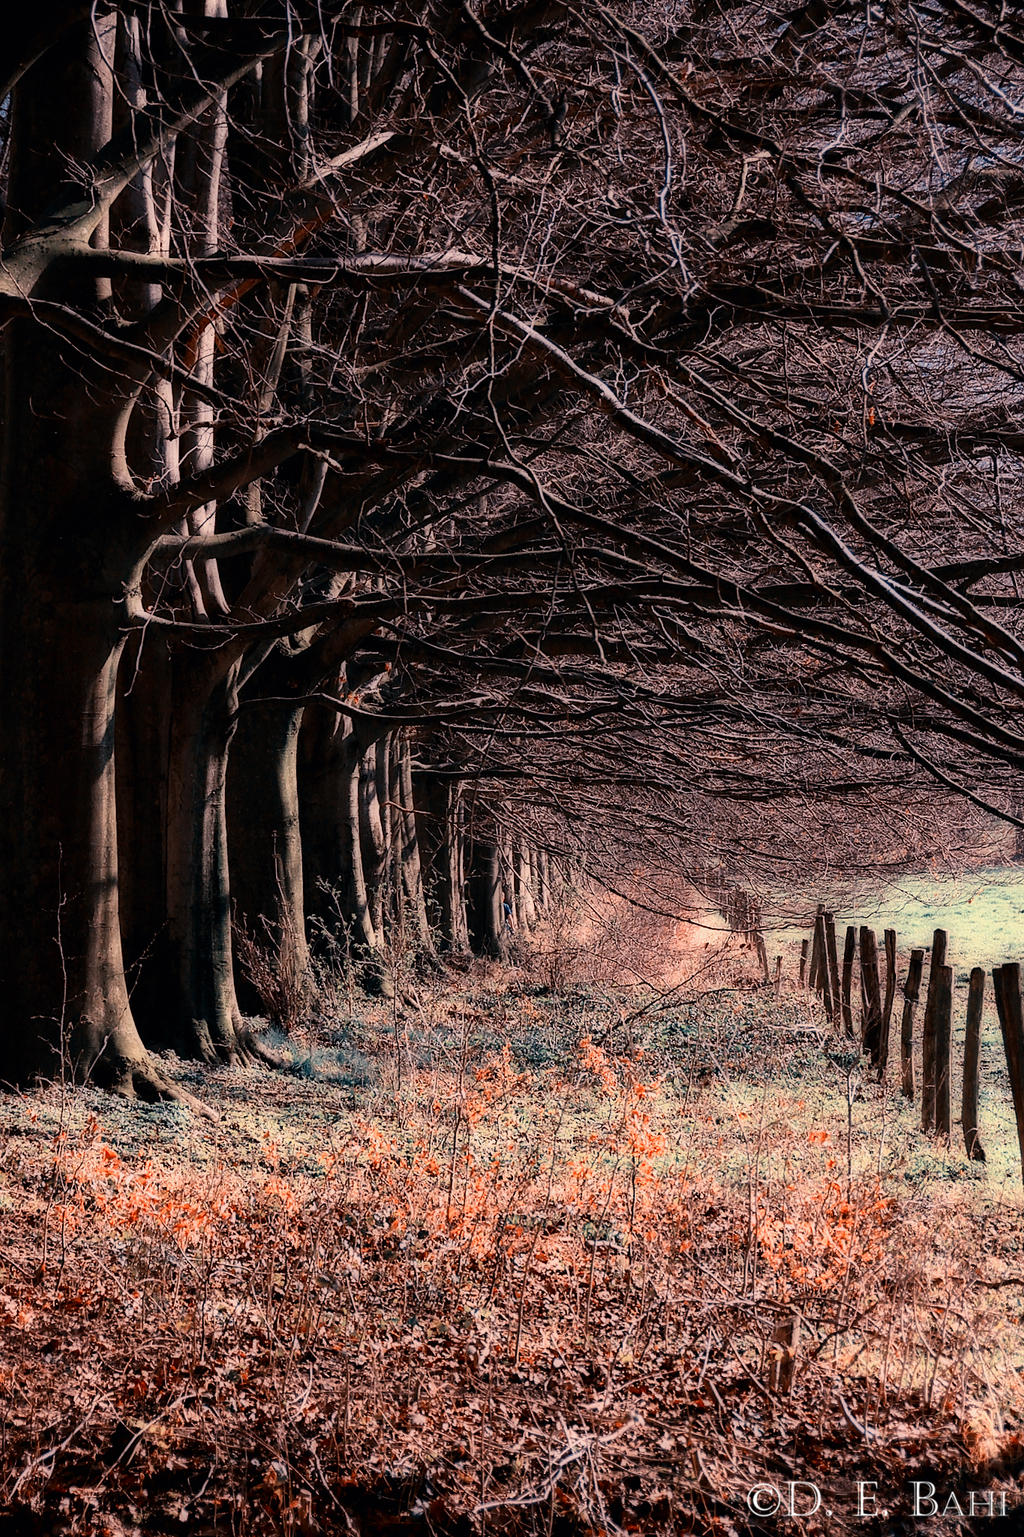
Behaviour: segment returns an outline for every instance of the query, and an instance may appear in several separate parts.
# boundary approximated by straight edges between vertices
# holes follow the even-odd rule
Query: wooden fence
[[[848,926],[840,962],[834,916],[819,905],[811,936],[802,943],[799,981],[820,996],[826,1017],[841,1036],[856,1041],[882,1079],[898,1051],[898,1079],[903,1096],[919,1105],[922,1132],[949,1141],[952,1131],[954,973],[947,963],[948,935],[943,929],[934,930],[921,1018],[920,1084],[915,1081],[915,1027],[925,970],[925,949],[912,949],[901,989],[897,978],[897,931],[886,928],[881,949],[873,928]],[[1024,1176],[1024,1015],[1021,990],[1021,967],[1009,962],[992,970],[994,995],[1005,1052]],[[980,1035],[986,980],[985,968],[975,967],[970,974],[960,1076],[960,1123],[969,1160],[986,1161],[979,1128],[979,1079]],[[859,979],[859,1033],[855,1031],[853,997],[855,971]],[[892,1029],[898,992],[902,995],[898,1034]]]

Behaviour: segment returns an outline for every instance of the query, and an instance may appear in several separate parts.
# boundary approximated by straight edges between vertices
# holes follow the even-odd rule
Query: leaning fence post
[[[841,1014],[841,988],[834,913],[825,912],[824,919],[825,954],[828,966],[828,974],[832,1003],[831,1016],[834,1024],[838,1026]]]
[[[833,1021],[833,1001],[826,938],[826,926],[824,911],[820,909],[816,917],[815,932],[815,949],[818,959],[817,972],[814,984],[821,996],[827,1020]]]
[[[978,1132],[979,1067],[980,1033],[985,982],[985,970],[977,966],[970,974],[963,1066],[961,1106],[962,1110],[961,1119],[967,1155],[970,1160],[985,1162],[986,1158]]]
[[[923,967],[924,949],[912,949],[907,977],[904,987],[904,1000],[901,1023],[901,1087],[903,1095],[913,1101],[914,1096],[913,1047],[913,1021],[916,1004],[919,998]]]
[[[876,935],[870,927],[862,926],[860,930],[860,953],[862,986],[865,1005],[865,1012],[862,1037],[862,1045],[873,1064],[877,1065],[880,1059],[880,1045],[882,1021],[880,984]]]
[[[885,968],[885,989],[882,1016],[880,1068],[883,1073],[888,1061],[889,1038],[896,985],[897,936],[895,929],[884,929]]]
[[[1008,963],[1000,968],[995,968],[992,973],[999,1021],[1002,1033],[1013,1100],[1023,1174],[1024,1170],[1024,1020],[1022,1014],[1020,987],[1020,967],[1018,963]]]
[[[855,926],[849,925],[846,932],[842,970],[842,993],[841,1006],[843,1026],[847,1036],[852,1038],[854,1034],[852,1006],[852,980],[857,938]]]
[[[799,968],[799,985],[802,989],[806,986],[807,978],[807,966],[809,943],[808,939],[804,938],[801,943],[801,948]]]
[[[921,1129],[929,1133],[935,1125],[936,1060],[935,1023],[936,995],[939,983],[939,975],[945,964],[947,941],[946,930],[935,929],[933,938],[922,1033],[922,1068]]]
[[[951,1048],[953,973],[952,967],[944,966],[940,969],[936,991],[935,1024],[935,1133],[949,1140],[951,1133]]]

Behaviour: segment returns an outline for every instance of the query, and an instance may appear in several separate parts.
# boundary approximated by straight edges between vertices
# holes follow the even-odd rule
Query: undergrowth
[[[839,1059],[801,997],[725,993],[675,1008],[579,990],[572,998],[521,990],[451,992],[438,984],[402,1005],[360,999],[360,1016],[289,1043],[292,1072],[197,1073],[170,1057],[163,1068],[221,1111],[213,1129],[180,1107],[119,1104],[91,1093],[5,1098],[0,1159],[0,1500],[10,1531],[75,1533],[286,1532],[586,1533],[778,1530],[749,1513],[750,1486],[805,1479],[828,1491],[832,1509],[788,1524],[789,1531],[872,1530],[856,1513],[855,1482],[874,1479],[896,1507],[913,1476],[960,1490],[993,1487],[1016,1499],[1022,1411],[1020,1197],[1008,1174],[979,1181],[954,1153],[923,1142],[898,1100]],[[896,1515],[877,1530],[958,1530],[957,1518],[900,1522]]]

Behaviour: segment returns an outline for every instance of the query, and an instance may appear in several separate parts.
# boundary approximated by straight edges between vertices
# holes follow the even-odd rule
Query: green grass
[[[877,887],[850,885],[821,893],[820,900],[834,907],[840,940],[847,924],[869,924],[880,932],[889,926],[896,929],[901,952],[930,945],[934,928],[944,928],[950,936],[950,961],[965,977],[973,966],[991,967],[1009,961],[1024,961],[1024,870],[1009,865],[975,869],[958,877],[925,873],[904,876],[880,892]],[[789,948],[808,935],[813,919],[813,908],[809,908],[802,922],[782,924],[768,934],[769,949]]]
[[[1008,961],[1024,961],[1024,870],[1003,865],[972,870],[959,876],[927,872],[904,876],[880,892],[876,886],[850,887],[823,892],[821,900],[833,905],[840,952],[847,924],[872,926],[880,938],[884,928],[896,929],[898,987],[893,1019],[893,1051],[902,1003],[901,989],[912,947],[926,951],[925,985],[934,929],[944,928],[948,936],[947,962],[954,968],[953,1040],[953,1080],[954,1154],[962,1147],[957,1121],[968,981],[972,967],[991,969]],[[1001,1034],[989,975],[986,980],[980,1060],[980,1131],[988,1162],[982,1179],[971,1178],[971,1187],[985,1190],[1012,1189],[1020,1183],[1020,1157]],[[782,953],[787,974],[795,976],[801,941],[812,933],[813,910],[809,908],[802,921],[771,929],[767,938],[770,954]],[[914,1027],[919,1034],[923,1004],[919,1004]],[[859,986],[854,982],[854,1007],[857,1016]]]

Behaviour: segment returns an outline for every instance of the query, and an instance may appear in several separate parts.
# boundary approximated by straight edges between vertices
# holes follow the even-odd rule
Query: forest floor
[[[404,1009],[355,997],[343,1023],[296,1036],[284,1047],[289,1070],[211,1071],[163,1058],[164,1071],[219,1112],[214,1125],[173,1104],[148,1106],[58,1087],[0,1100],[0,1534],[339,1533],[534,1534],[1020,1531],[1024,1494],[1024,1212],[1019,1168],[997,1148],[985,1167],[924,1139],[897,1093],[870,1080],[799,994],[725,987],[684,1003],[607,989],[552,991],[484,976],[424,988]]]

